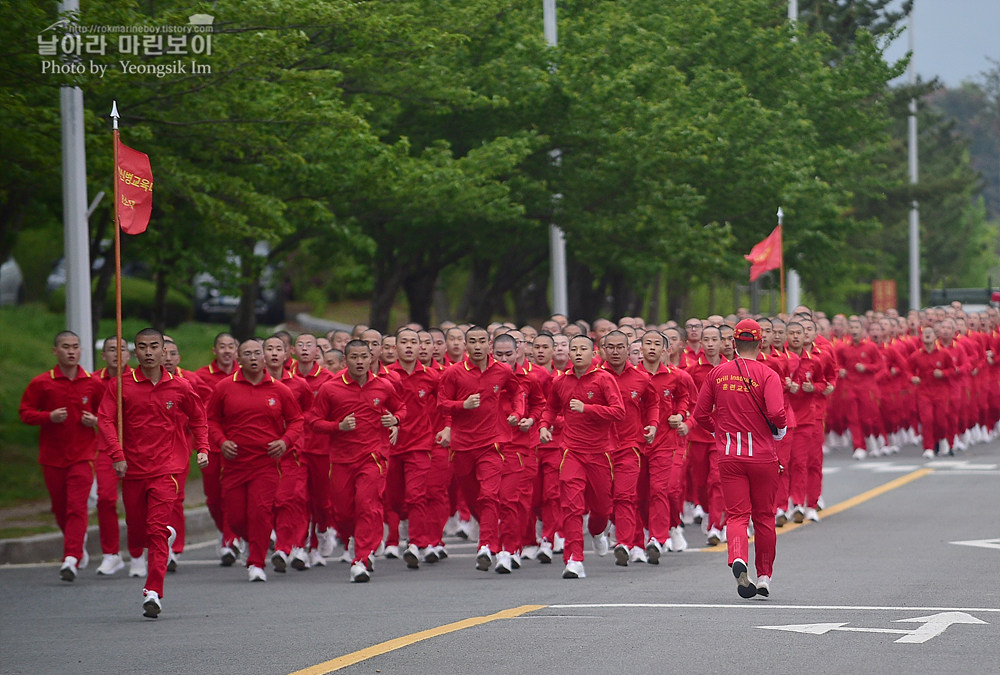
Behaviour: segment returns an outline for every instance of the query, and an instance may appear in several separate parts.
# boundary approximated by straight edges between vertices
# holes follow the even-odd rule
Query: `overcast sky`
[[[963,80],[983,81],[979,74],[994,67],[987,57],[1000,62],[1000,0],[915,0],[914,16],[915,28],[914,65],[919,76],[926,80],[936,76],[949,88],[958,86]],[[905,31],[886,51],[887,60],[893,61],[903,57],[908,49],[909,34]]]

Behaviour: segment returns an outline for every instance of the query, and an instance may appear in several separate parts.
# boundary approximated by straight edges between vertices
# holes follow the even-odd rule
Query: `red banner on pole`
[[[744,256],[746,260],[751,261],[750,280],[752,283],[765,272],[782,267],[782,226],[778,225],[769,236],[754,246],[749,254]]]
[[[140,234],[146,230],[151,214],[152,203],[153,177],[148,156],[125,145],[118,140],[117,166],[118,196],[117,212],[122,230],[128,234]]]
[[[873,303],[873,310],[877,312],[884,312],[891,308],[897,308],[897,281],[890,279],[886,280],[874,280],[872,284]]]

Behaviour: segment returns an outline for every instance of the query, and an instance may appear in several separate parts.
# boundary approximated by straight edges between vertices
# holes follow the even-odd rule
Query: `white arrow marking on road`
[[[998,468],[998,464],[974,464],[967,460],[935,460],[926,463],[925,466],[931,468],[941,468],[952,469],[969,470],[992,471]]]
[[[756,628],[771,630],[778,630],[816,635],[822,635],[832,631],[853,632],[860,632],[903,635],[895,643],[916,644],[921,644],[941,634],[952,624],[974,624],[989,625],[985,622],[964,612],[944,612],[933,615],[899,620],[896,622],[911,622],[924,624],[913,630],[908,630],[881,628],[849,627],[846,623],[831,623],[799,624],[779,626],[760,626]]]
[[[961,545],[991,549],[1000,549],[1000,539],[985,539],[981,540],[954,541],[949,543],[957,545]]]
[[[925,642],[943,633],[950,625],[955,624],[987,625],[987,622],[981,620],[964,612],[944,612],[938,614],[908,619],[897,620],[896,622],[919,622],[924,624],[909,634],[895,641],[898,643],[917,644]]]

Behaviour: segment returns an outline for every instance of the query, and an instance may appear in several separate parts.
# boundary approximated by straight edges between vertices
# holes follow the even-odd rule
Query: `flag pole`
[[[122,383],[124,366],[123,361],[122,338],[122,294],[121,271],[121,231],[119,215],[119,209],[121,201],[120,188],[118,175],[118,151],[120,140],[118,125],[119,114],[117,108],[116,101],[113,101],[111,116],[113,123],[113,171],[114,201],[114,239],[116,294],[116,314],[117,360],[116,389],[117,429],[119,444],[123,446],[123,400]]]
[[[779,267],[780,271],[780,302],[778,315],[783,312],[787,312],[786,301],[785,268],[783,250],[783,217],[784,213],[780,205],[777,212],[778,221],[778,225],[781,230],[781,234],[780,263]]]

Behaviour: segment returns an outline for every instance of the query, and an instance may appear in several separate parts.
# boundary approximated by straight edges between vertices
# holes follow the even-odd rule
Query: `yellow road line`
[[[546,605],[524,605],[504,610],[487,616],[473,617],[386,641],[295,672],[290,675],[322,675],[339,670],[376,656],[400,649],[418,642],[501,619],[514,618],[546,607]]]
[[[932,473],[934,469],[922,468],[909,473],[825,509],[822,512],[824,518],[837,514]],[[775,529],[778,535],[784,534],[803,526],[813,524],[810,520],[802,523],[790,522],[783,527]],[[727,546],[724,542],[719,545],[697,549],[700,552],[727,552]]]

